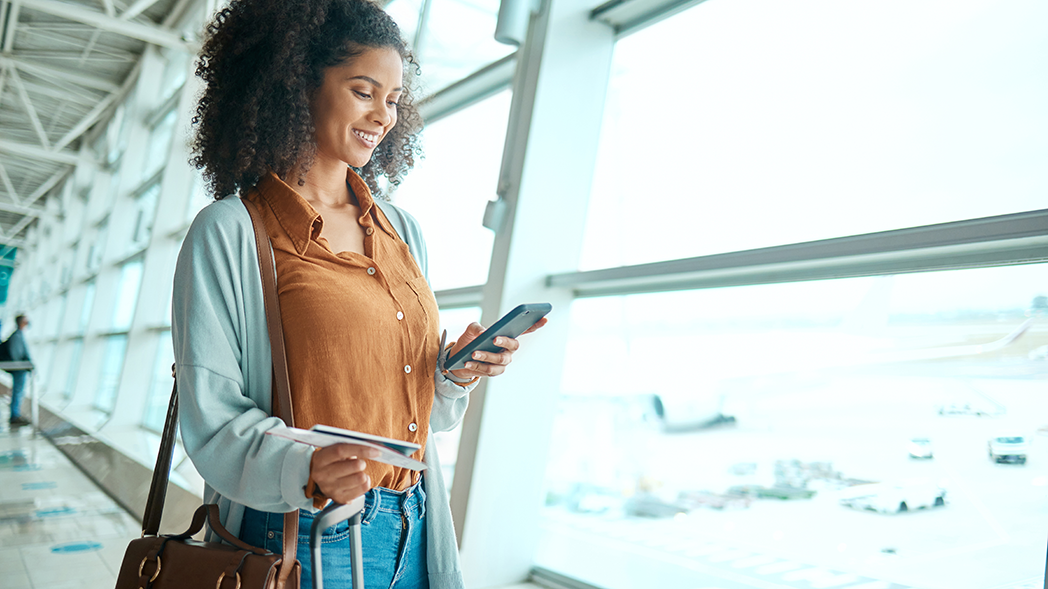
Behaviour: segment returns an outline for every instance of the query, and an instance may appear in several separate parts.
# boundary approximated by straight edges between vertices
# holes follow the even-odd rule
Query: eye
[[[353,90],[354,93],[360,97],[364,99],[372,99],[371,95],[357,90]]]
[[[390,100],[386,102],[386,103],[394,108],[397,108],[399,104],[399,102],[395,100]]]

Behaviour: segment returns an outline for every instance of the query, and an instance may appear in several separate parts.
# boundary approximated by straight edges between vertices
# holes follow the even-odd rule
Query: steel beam
[[[23,158],[48,161],[70,165],[76,165],[81,163],[80,157],[77,153],[70,151],[50,151],[35,145],[0,139],[0,151],[10,153]]]
[[[149,8],[157,2],[157,0],[137,0],[121,14],[120,13],[119,20],[129,20],[133,18]]]
[[[30,9],[94,26],[100,29],[161,46],[192,53],[196,53],[198,49],[196,44],[185,41],[181,36],[170,30],[138,23],[127,21],[98,12],[86,9],[79,5],[55,0],[22,0],[22,5]]]
[[[34,207],[25,207],[0,201],[0,211],[14,213],[29,217],[41,217],[45,212],[44,208]]]
[[[43,77],[51,78],[74,83],[78,85],[108,92],[114,92],[118,90],[120,85],[105,79],[85,74],[81,71],[37,63],[22,57],[16,57],[0,56],[0,64],[8,65],[28,73]]]
[[[0,162],[0,179],[8,192],[10,197],[15,203],[20,205],[21,199],[14,187],[5,167]]]
[[[5,23],[6,29],[4,37],[3,52],[8,53],[12,52],[14,38],[18,22],[21,3],[20,0],[13,0],[7,22]]]
[[[10,72],[11,79],[13,83],[29,117],[31,123],[41,143],[42,147],[46,150],[50,150],[51,147],[50,142],[23,83],[16,69],[12,69]]]

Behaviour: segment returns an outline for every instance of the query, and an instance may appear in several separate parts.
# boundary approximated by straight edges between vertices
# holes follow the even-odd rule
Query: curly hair
[[[316,155],[315,130],[310,111],[310,101],[323,82],[324,70],[375,48],[395,49],[408,66],[398,108],[398,121],[375,150],[370,161],[358,171],[376,196],[384,196],[377,179],[384,175],[392,189],[399,184],[421,154],[419,135],[423,122],[413,102],[412,81],[419,68],[392,18],[370,0],[232,0],[206,27],[205,41],[195,71],[205,84],[192,121],[197,130],[191,142],[190,163],[202,171],[210,193],[217,198],[251,189],[270,169],[286,181],[296,169],[302,176],[311,166]],[[300,175],[297,185],[305,183]]]

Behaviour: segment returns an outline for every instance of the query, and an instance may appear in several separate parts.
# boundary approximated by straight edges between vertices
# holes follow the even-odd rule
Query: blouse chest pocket
[[[421,276],[407,280],[407,284],[411,290],[416,301],[428,322],[433,323],[432,328],[439,326],[439,310],[436,303],[435,296],[430,288],[428,283],[425,278]]]
[[[394,283],[391,288],[392,293],[397,302],[399,309],[396,316],[398,322],[415,334],[422,335],[436,330],[439,325],[439,314],[434,296],[424,277],[406,279],[402,282]]]

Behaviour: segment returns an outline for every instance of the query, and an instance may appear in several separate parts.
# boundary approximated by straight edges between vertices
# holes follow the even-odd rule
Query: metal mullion
[[[1048,261],[1048,209],[1020,213],[766,248],[616,268],[552,275],[547,278],[548,286],[570,289],[579,297],[601,296],[811,280],[1043,262]]]
[[[510,88],[516,68],[517,53],[514,52],[486,66],[464,78],[424,98],[419,104],[419,109],[427,123],[432,123],[470,106],[503,90]]]

